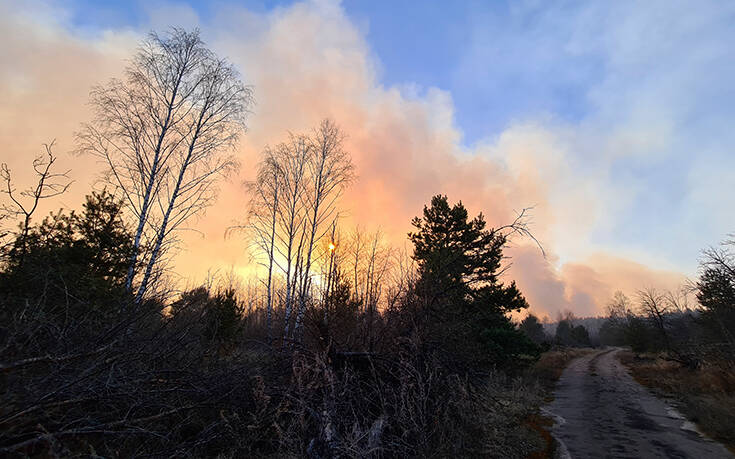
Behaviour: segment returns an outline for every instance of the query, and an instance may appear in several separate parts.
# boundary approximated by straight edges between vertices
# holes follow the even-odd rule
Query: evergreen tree
[[[697,298],[702,308],[702,321],[709,332],[710,338],[718,342],[727,343],[735,350],[735,263],[732,267],[724,265],[717,266],[711,265],[704,270],[697,284]]]
[[[523,332],[530,340],[537,344],[546,343],[548,339],[543,326],[535,315],[530,314],[519,324],[519,330]]]
[[[576,346],[590,346],[591,343],[588,331],[583,325],[577,325],[571,329],[570,335],[572,340],[572,344]]]
[[[424,208],[422,218],[414,218],[412,225],[417,229],[408,235],[414,246],[414,258],[417,262],[420,276],[416,289],[417,296],[422,299],[428,340],[443,350],[460,365],[467,366],[507,365],[518,363],[523,357],[538,355],[538,348],[513,326],[506,313],[529,307],[513,281],[509,286],[497,279],[501,271],[502,250],[506,242],[505,235],[487,228],[482,213],[469,221],[467,209],[460,203],[450,206],[446,196],[439,195],[432,198],[431,205]]]
[[[0,292],[16,299],[35,298],[42,294],[49,305],[73,303],[95,308],[109,307],[110,299],[120,298],[125,277],[128,257],[132,246],[132,237],[122,218],[121,212],[122,204],[110,193],[103,191],[87,196],[81,215],[75,212],[65,213],[60,211],[45,218],[42,223],[31,228],[21,241],[20,233],[5,255],[6,262],[0,280]]]
[[[569,345],[572,343],[572,335],[571,337],[573,327],[569,320],[564,319],[559,321],[556,328],[555,337],[556,344]]]

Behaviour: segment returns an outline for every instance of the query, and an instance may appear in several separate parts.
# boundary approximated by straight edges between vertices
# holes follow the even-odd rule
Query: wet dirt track
[[[698,434],[695,427],[664,401],[656,397],[632,378],[616,356],[620,349],[605,349],[574,360],[564,371],[556,387],[553,401],[545,409],[555,422],[552,432],[560,444],[559,456],[577,458],[694,458],[701,459],[734,458],[725,447]]]

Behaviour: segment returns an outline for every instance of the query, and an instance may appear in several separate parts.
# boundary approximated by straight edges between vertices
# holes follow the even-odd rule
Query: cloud
[[[559,311],[570,310],[579,316],[592,316],[602,313],[615,292],[619,290],[629,296],[634,296],[637,291],[649,288],[654,288],[661,291],[675,290],[686,282],[686,277],[680,272],[652,268],[631,260],[602,253],[593,255],[579,261],[564,263],[557,270],[555,258],[545,259],[532,248],[524,247],[512,250],[512,265],[510,271],[511,276],[515,279],[531,306],[531,311],[540,316],[548,316],[553,319]]]
[[[319,0],[259,13],[225,4],[205,22],[188,8],[164,3],[149,11],[151,24],[162,24],[169,9],[186,25],[199,24],[209,45],[238,65],[245,82],[253,85],[257,102],[246,134],[236,152],[244,164],[241,175],[222,185],[219,201],[192,225],[198,230],[185,235],[182,253],[176,258],[176,270],[188,279],[202,279],[210,268],[247,272],[249,259],[241,240],[223,238],[225,229],[244,214],[248,197],[241,184],[252,175],[263,146],[281,141],[288,131],[307,131],[325,117],[334,118],[348,135],[347,146],[352,153],[360,177],[344,198],[350,222],[380,228],[396,245],[403,245],[410,220],[435,193],[448,194],[451,201],[462,200],[473,213],[483,211],[492,225],[508,223],[522,207],[534,205],[534,229],[550,253],[548,260],[524,241],[514,241],[512,275],[537,311],[551,315],[567,307],[582,316],[599,313],[614,290],[640,287],[642,282],[668,286],[683,277],[677,273],[652,269],[632,261],[607,255],[592,255],[594,232],[604,223],[612,226],[621,207],[633,195],[609,184],[609,167],[589,168],[600,159],[583,155],[592,129],[579,136],[576,123],[548,116],[513,123],[497,136],[469,148],[462,145],[462,133],[456,122],[452,94],[437,88],[384,87],[377,78],[377,65],[362,32],[349,20],[339,3]],[[80,35],[67,23],[38,19],[34,13],[0,2],[0,39],[9,44],[0,50],[3,66],[0,72],[0,97],[7,102],[0,109],[0,144],[7,146],[2,158],[21,167],[42,142],[58,136],[61,151],[73,148],[71,133],[90,116],[86,104],[89,87],[118,74],[144,30],[108,30]],[[87,158],[64,156],[64,163],[80,181],[73,194],[64,197],[63,204],[73,208],[87,190],[97,166]],[[628,125],[618,128],[630,134],[613,136],[616,142],[637,144],[641,137]]]
[[[565,2],[516,2],[506,10],[480,7],[471,17],[472,37],[455,72],[455,87],[469,87],[462,100],[480,122],[502,116],[504,133],[530,121],[565,138],[568,154],[562,159],[577,176],[562,175],[549,182],[553,195],[555,188],[570,196],[569,190],[593,191],[598,202],[596,215],[586,218],[587,234],[572,247],[560,240],[559,253],[590,253],[601,249],[630,254],[693,273],[700,248],[716,242],[735,227],[735,215],[722,211],[735,203],[726,171],[735,169],[735,157],[732,153],[735,133],[730,127],[735,121],[735,93],[731,83],[735,75],[735,50],[726,44],[732,42],[735,6],[719,1]],[[567,217],[555,232],[565,234],[575,219]]]
[[[10,2],[0,2],[0,39],[4,45],[0,49],[0,142],[2,162],[7,162],[19,184],[29,183],[32,159],[43,151],[42,144],[56,139],[55,151],[59,157],[59,170],[72,169],[72,175],[77,182],[62,200],[45,203],[38,213],[42,215],[61,206],[74,207],[81,201],[91,185],[96,166],[89,158],[76,158],[67,153],[74,148],[73,133],[82,121],[89,119],[87,99],[91,86],[121,72],[126,59],[140,36],[128,31],[101,33],[92,40],[84,39],[68,30],[61,21],[67,16],[62,11],[47,4],[31,3],[22,7]]]

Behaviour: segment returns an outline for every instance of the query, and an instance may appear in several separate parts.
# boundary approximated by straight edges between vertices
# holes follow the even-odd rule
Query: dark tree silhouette
[[[539,344],[549,341],[543,326],[535,315],[530,314],[519,324],[519,330],[523,332],[530,340],[537,344]]]
[[[590,346],[591,343],[588,330],[582,325],[577,325],[571,329],[571,336],[573,344],[579,346]]]
[[[569,320],[565,319],[558,322],[556,329],[555,335],[555,339],[558,344],[562,344],[566,345],[571,344],[572,340],[571,335],[572,327],[573,327]]]
[[[128,258],[132,249],[132,237],[122,218],[122,202],[106,191],[87,196],[81,213],[71,212],[67,214],[60,211],[45,218],[39,225],[30,227],[27,232],[19,234],[7,253],[7,266],[0,279],[4,291],[34,297],[40,294],[63,297],[69,295],[91,307],[98,307],[120,297],[124,284]]]
[[[433,196],[430,206],[424,208],[423,217],[411,221],[416,230],[408,235],[414,246],[414,255],[419,271],[417,294],[424,302],[426,323],[431,341],[437,340],[462,365],[506,364],[516,361],[521,355],[535,354],[538,350],[526,337],[513,326],[506,313],[527,308],[528,304],[514,283],[505,286],[499,279],[506,236],[498,231],[486,228],[486,223],[482,214],[470,220],[466,209],[461,202],[450,207],[446,196]]]
[[[735,240],[728,240],[719,248],[711,248],[705,251],[701,267],[701,274],[696,286],[696,295],[702,309],[703,320],[715,340],[725,344],[730,348],[730,355],[735,355],[735,254],[732,249],[735,245]]]

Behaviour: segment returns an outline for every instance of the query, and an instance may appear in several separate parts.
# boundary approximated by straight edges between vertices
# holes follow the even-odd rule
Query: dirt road
[[[566,368],[557,384],[554,401],[544,409],[556,420],[552,432],[560,444],[560,457],[583,458],[693,458],[700,459],[731,458],[735,457],[720,444],[705,438],[696,432],[696,428],[667,403],[651,394],[648,390],[637,383],[615,356],[619,349],[606,349],[576,359]]]

